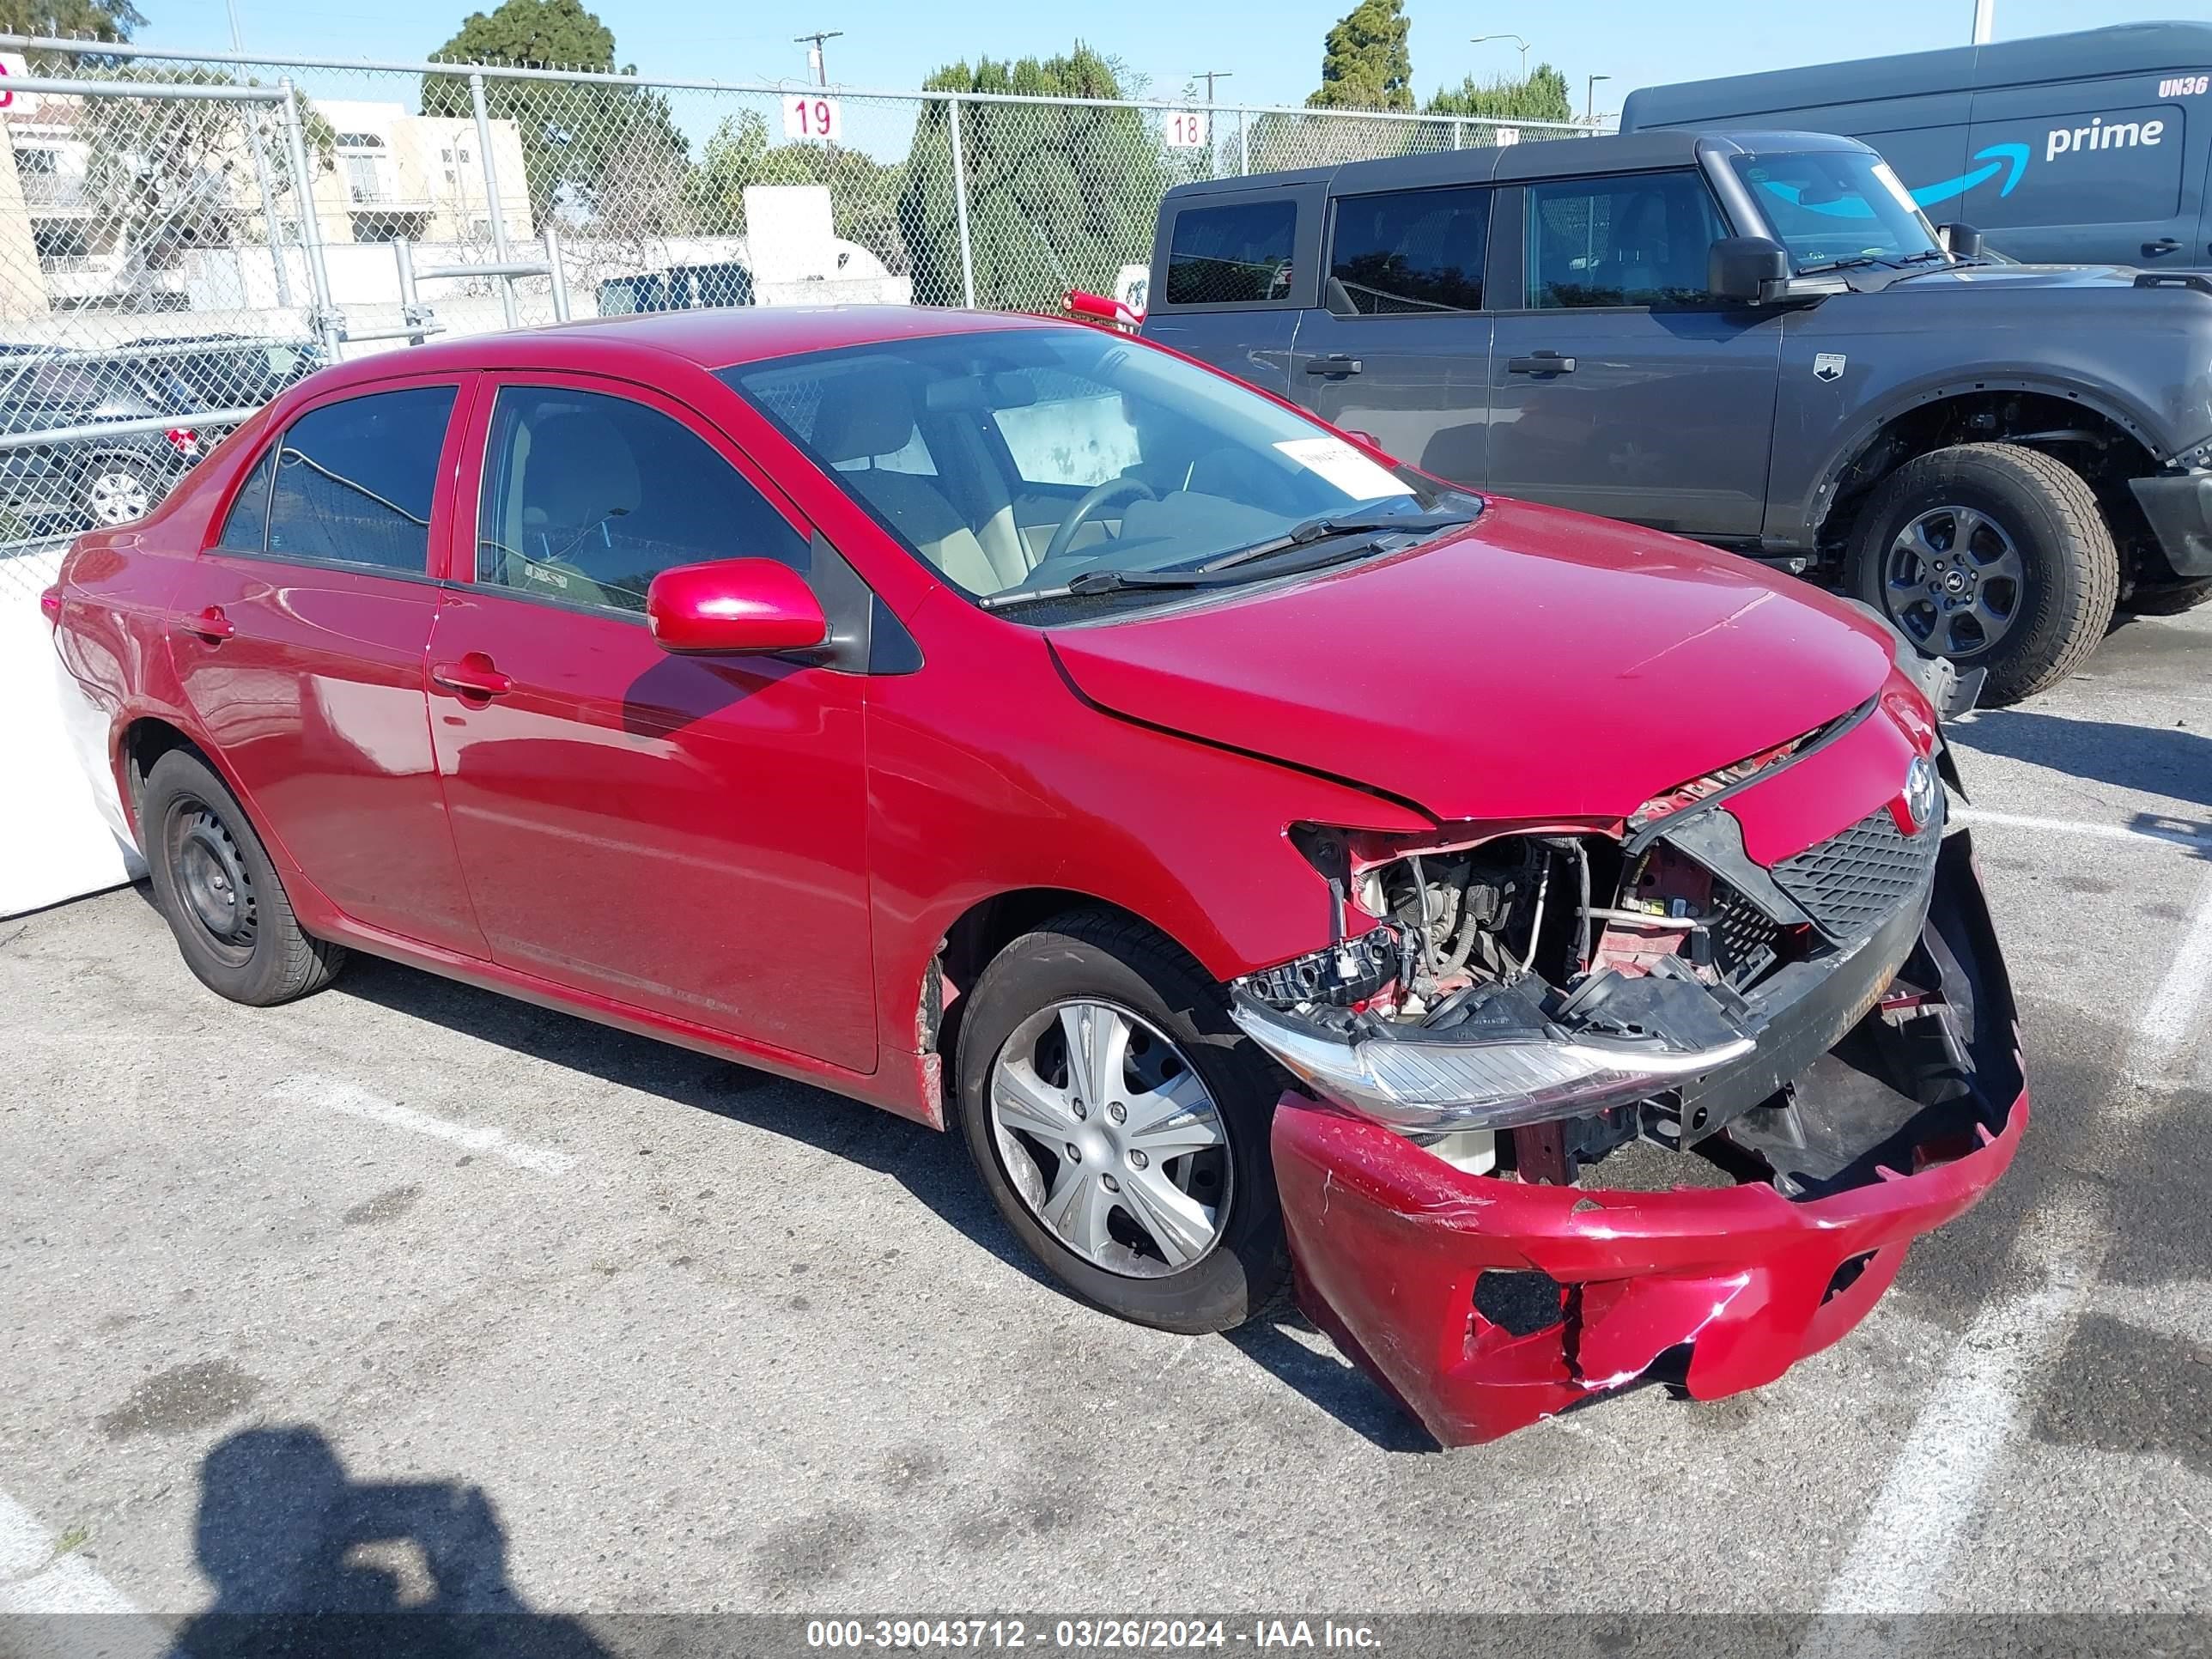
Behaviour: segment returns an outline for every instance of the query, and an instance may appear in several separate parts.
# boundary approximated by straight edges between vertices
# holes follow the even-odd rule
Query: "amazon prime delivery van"
[[[2207,155],[2212,149],[2212,23],[2174,21],[2132,25],[1644,88],[1627,97],[1620,130],[1729,125],[1832,132],[1859,138],[1881,153],[1933,221],[1974,225],[1992,249],[2025,262],[2117,264],[2153,269],[2212,269],[2212,203],[2207,200]]]

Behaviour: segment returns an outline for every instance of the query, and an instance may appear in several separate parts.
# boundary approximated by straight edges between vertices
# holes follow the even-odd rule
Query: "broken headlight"
[[[1423,1134],[1464,1129],[1501,1129],[1602,1110],[1649,1098],[1688,1077],[1708,1073],[1752,1051],[1750,1036],[1711,1033],[1715,1040],[1690,1046],[1655,1035],[1619,1036],[1562,1030],[1512,988],[1484,988],[1455,1022],[1404,1027],[1352,1016],[1328,1024],[1272,1009],[1248,994],[1236,997],[1231,1015],[1241,1029],[1297,1079],[1317,1093],[1400,1133]]]

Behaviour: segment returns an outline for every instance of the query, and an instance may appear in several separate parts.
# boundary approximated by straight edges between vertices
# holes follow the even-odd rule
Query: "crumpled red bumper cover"
[[[1461,1172],[1387,1129],[1291,1091],[1278,1103],[1272,1137],[1275,1170],[1304,1307],[1445,1446],[1486,1441],[1650,1375],[1661,1361],[1693,1397],[1713,1399],[1770,1382],[1796,1360],[1834,1343],[1864,1317],[1897,1275],[1910,1241],[1968,1210],[2010,1164],[2028,1118],[2010,997],[1999,962],[1981,977],[1978,1017],[2010,1050],[2009,1095],[1974,1132],[1972,1150],[1905,1174],[1884,1167],[1866,1184],[1795,1202],[1765,1184],[1652,1192],[1540,1185]],[[1561,1321],[1521,1334],[1477,1311],[1477,1280],[1488,1271],[1544,1273],[1566,1288]],[[1994,953],[1978,882],[1962,857],[1968,922]],[[1957,1149],[1930,1145],[1931,1159]]]

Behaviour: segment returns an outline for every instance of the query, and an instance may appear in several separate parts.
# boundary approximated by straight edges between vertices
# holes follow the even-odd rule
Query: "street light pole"
[[[794,37],[794,44],[811,43],[810,59],[816,74],[817,86],[827,87],[825,42],[828,39],[842,38],[842,31],[819,31]]]
[[[1584,124],[1595,127],[1594,88],[1597,82],[1613,78],[1610,75],[1595,74],[1587,76]]]
[[[1528,77],[1528,55],[1531,45],[1517,33],[1502,33],[1472,38],[1471,44],[1478,45],[1495,40],[1509,40],[1516,44],[1521,54],[1521,79],[1525,82]]]
[[[1995,0],[1975,0],[1972,41],[1975,45],[1987,44],[1992,40],[1993,31]]]

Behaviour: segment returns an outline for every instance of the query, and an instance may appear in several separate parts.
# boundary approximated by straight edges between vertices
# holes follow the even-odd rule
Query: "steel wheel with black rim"
[[[1231,1329],[1263,1311],[1285,1284],[1287,1267],[1266,1139],[1280,1081],[1228,1020],[1223,989],[1171,943],[1129,918],[1079,910],[1012,943],[990,963],[967,998],[958,1035],[959,1111],[972,1157],[1000,1212],[1036,1258],[1084,1298],[1135,1322],[1192,1333]]]
[[[200,756],[174,749],[161,756],[146,776],[137,813],[156,901],[190,969],[210,989],[238,1002],[264,1006],[292,1000],[327,984],[344,959],[342,947],[311,938],[301,928],[267,852],[233,793]]]
[[[1852,544],[1850,586],[1899,627],[1923,652],[1986,671],[1983,702],[2010,702],[2057,684],[2080,666],[2103,636],[2113,614],[2118,584],[2118,555],[2094,494],[2081,476],[2051,456],[2015,443],[1954,445],[1908,460],[1883,481],[1857,514]]]

